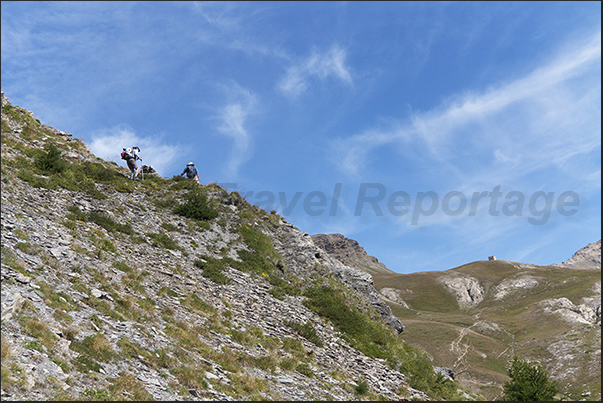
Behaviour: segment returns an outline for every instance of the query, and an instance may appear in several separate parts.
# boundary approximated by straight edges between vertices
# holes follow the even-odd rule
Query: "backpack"
[[[126,150],[126,148],[125,147],[121,153],[121,157],[123,160],[127,160],[134,157]]]
[[[191,179],[195,177],[197,173],[197,171],[195,167],[193,166],[188,166],[186,170],[186,172],[187,178]]]

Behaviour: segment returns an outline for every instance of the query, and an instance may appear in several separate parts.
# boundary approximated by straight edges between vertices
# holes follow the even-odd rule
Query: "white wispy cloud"
[[[189,3],[192,10],[203,17],[206,22],[211,26],[219,29],[223,31],[230,31],[238,29],[244,17],[237,10],[236,3],[208,1],[194,1]]]
[[[139,155],[143,160],[138,162],[139,165],[147,165],[151,166],[161,175],[182,151],[179,146],[170,145],[163,143],[162,136],[138,136],[133,129],[127,125],[121,125],[113,128],[99,130],[91,134],[92,139],[88,145],[91,150],[96,156],[108,161],[113,161],[125,167],[125,161],[121,160],[120,155],[122,148],[127,147],[138,146],[141,151]]]
[[[350,68],[346,65],[346,51],[337,46],[334,46],[322,54],[315,51],[306,59],[295,65],[289,67],[284,77],[279,81],[278,86],[279,90],[288,95],[295,97],[306,91],[313,77],[317,77],[322,80],[333,77],[349,85],[353,84],[352,76],[350,72]]]
[[[206,44],[244,53],[248,55],[275,56],[279,58],[285,57],[282,50],[280,40],[281,35],[269,31],[264,21],[272,14],[274,9],[279,9],[281,5],[269,2],[263,3],[227,2],[213,1],[181,2],[190,9],[192,13],[203,18],[196,24],[193,36],[199,41]]]
[[[400,149],[413,151],[417,146],[428,150],[433,161],[438,164],[452,164],[454,154],[489,153],[500,165],[499,174],[508,177],[518,174],[520,168],[524,174],[551,164],[560,164],[569,158],[587,152],[600,145],[600,74],[601,38],[599,32],[573,51],[560,55],[555,59],[524,77],[509,83],[502,83],[479,93],[473,92],[459,95],[433,110],[412,115],[406,122],[402,120],[383,129],[373,128],[348,138],[339,139],[333,142],[338,167],[345,173],[357,175],[366,169],[366,156],[385,145],[398,144],[405,145]],[[595,113],[598,107],[599,115]]]
[[[215,117],[219,122],[217,129],[220,134],[234,139],[234,145],[230,152],[227,169],[227,177],[232,179],[236,178],[240,167],[251,157],[252,149],[252,137],[246,126],[246,122],[250,115],[255,112],[256,104],[256,98],[252,93],[236,84],[227,87],[223,87],[228,94],[229,101],[218,113]]]

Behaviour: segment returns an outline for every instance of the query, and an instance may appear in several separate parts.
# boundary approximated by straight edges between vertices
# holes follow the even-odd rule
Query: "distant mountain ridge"
[[[472,262],[450,270],[404,274],[367,269],[367,261],[356,244],[341,235],[313,235],[313,241],[333,257],[353,267],[371,273],[376,288],[405,325],[403,337],[414,345],[418,345],[432,355],[434,364],[449,368],[459,382],[474,392],[484,394],[488,400],[501,399],[502,385],[507,378],[505,371],[506,363],[514,354],[540,362],[561,386],[563,400],[601,400],[601,240],[585,246],[564,263],[545,266],[502,260]]]

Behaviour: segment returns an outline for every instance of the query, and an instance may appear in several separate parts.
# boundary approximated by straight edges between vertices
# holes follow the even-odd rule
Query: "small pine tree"
[[[218,216],[218,212],[212,208],[210,206],[205,193],[198,189],[191,189],[188,193],[183,196],[185,203],[180,204],[173,209],[175,213],[186,217],[202,221],[209,221]]]
[[[65,170],[66,166],[66,162],[61,159],[61,151],[55,144],[51,143],[46,146],[46,153],[42,154],[35,159],[35,163],[37,167],[43,171],[50,172],[59,173]]]
[[[556,383],[550,379],[545,370],[537,363],[534,364],[515,356],[511,362],[510,366],[507,371],[509,376],[511,377],[511,381],[507,381],[503,386],[504,398],[508,401],[551,401],[559,389]]]

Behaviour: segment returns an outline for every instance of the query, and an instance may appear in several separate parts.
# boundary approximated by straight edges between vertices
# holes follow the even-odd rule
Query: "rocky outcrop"
[[[601,325],[601,284],[599,280],[591,290],[593,295],[582,297],[579,304],[572,303],[569,299],[564,297],[544,300],[539,303],[539,307],[546,313],[558,315],[565,320],[572,323],[590,325],[596,324]]]
[[[371,275],[365,272],[345,266],[332,265],[331,269],[335,275],[341,279],[344,283],[359,293],[369,305],[373,307],[380,316],[381,320],[396,330],[397,334],[404,331],[404,327],[398,318],[393,315],[390,307],[384,302],[375,289],[373,279]]]
[[[355,240],[346,237],[341,234],[316,234],[311,237],[316,246],[324,250],[327,254],[346,265],[366,272],[370,274],[379,273],[394,273],[383,264],[376,257],[368,255],[362,246]]]
[[[454,295],[460,308],[464,309],[474,307],[482,301],[484,297],[484,290],[477,279],[474,278],[461,273],[450,271],[438,278],[438,282],[444,285],[449,292]]]
[[[149,176],[160,176],[153,167],[153,166],[142,165],[142,167],[141,169],[143,174]]]
[[[516,278],[509,278],[504,280],[495,286],[493,290],[493,297],[496,301],[504,298],[508,296],[512,296],[516,292],[528,290],[538,285],[538,281],[534,277],[527,275],[522,275]]]
[[[364,249],[357,241],[347,238],[340,234],[317,234],[308,237],[314,248],[310,247],[308,255],[318,257],[330,267],[333,273],[337,275],[342,281],[363,296],[364,300],[378,312],[384,322],[395,329],[399,333],[403,332],[404,327],[398,318],[393,315],[390,308],[375,289],[371,273],[393,273],[374,257],[368,255]]]
[[[366,272],[346,265],[316,245],[316,237],[299,231],[292,225],[283,220],[284,224],[279,230],[275,247],[287,259],[287,267],[307,268],[320,267],[325,267],[353,290],[356,291],[357,295],[378,313],[383,321],[399,333],[403,332],[404,327],[398,318],[393,315],[389,306],[381,297],[374,286],[372,276]],[[295,272],[295,276],[302,276],[309,271],[305,270],[301,272]]]
[[[579,250],[569,259],[560,264],[563,266],[570,268],[578,269],[601,270],[601,240],[587,245]]]
[[[398,304],[407,309],[410,309],[407,303],[401,298],[399,290],[389,287],[382,287],[380,291],[381,295],[388,301]]]

